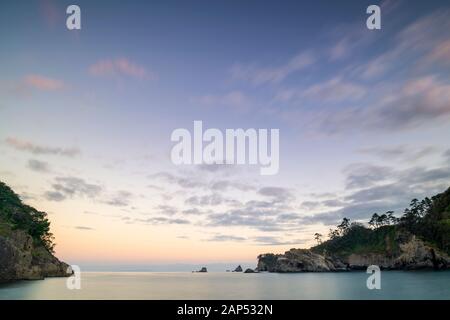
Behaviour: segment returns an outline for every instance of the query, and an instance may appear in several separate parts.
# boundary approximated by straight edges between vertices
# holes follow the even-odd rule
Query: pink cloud
[[[434,48],[428,56],[427,58],[429,62],[433,62],[437,61],[438,62],[442,62],[448,64],[450,64],[450,40],[448,40],[441,43]]]
[[[53,91],[63,89],[65,86],[63,82],[59,80],[53,79],[39,75],[31,74],[30,75],[26,75],[24,78],[24,83],[27,85],[40,90],[49,91]]]
[[[49,27],[54,27],[64,21],[64,16],[65,10],[64,8],[59,6],[58,2],[54,0],[42,0],[38,2],[41,14],[43,17],[46,23]]]
[[[124,75],[140,79],[155,79],[156,75],[148,71],[142,66],[132,62],[124,58],[112,60],[111,59],[103,60],[97,62],[89,67],[89,74],[96,76],[111,76]]]

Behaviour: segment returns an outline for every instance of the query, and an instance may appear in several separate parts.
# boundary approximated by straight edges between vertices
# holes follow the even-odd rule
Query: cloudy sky
[[[65,25],[65,8],[74,1],[2,1],[0,13],[0,179],[12,187],[25,202],[49,213],[58,256],[71,263],[202,263],[228,261],[253,261],[260,252],[282,252],[290,248],[311,246],[314,232],[324,233],[344,216],[365,222],[372,213],[395,209],[398,215],[412,198],[436,194],[450,186],[450,4],[445,1],[224,1],[77,1],[82,13],[82,30],[68,31]],[[204,128],[280,128],[280,170],[276,176],[261,176],[256,166],[174,166],[170,159],[172,131],[177,128],[193,129],[193,120],[202,120]],[[382,29],[373,31],[366,29],[366,7],[378,3],[382,11]]]

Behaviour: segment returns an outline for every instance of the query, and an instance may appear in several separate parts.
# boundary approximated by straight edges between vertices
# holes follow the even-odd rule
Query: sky
[[[344,217],[365,223],[373,213],[394,210],[399,216],[411,199],[434,195],[450,187],[450,4],[445,1],[193,1],[76,1],[81,10],[81,30],[66,29],[66,9],[73,1],[39,1],[1,1],[0,22],[0,180],[12,187],[24,202],[49,213],[59,258],[73,264],[106,265],[173,264],[237,262],[254,263],[258,254],[269,252],[281,253],[293,247],[307,248],[313,244],[316,231],[325,235]],[[205,128],[231,129],[235,128],[280,129],[280,167],[277,175],[261,176],[256,165],[174,165],[170,159],[172,131],[180,127],[193,131],[193,121],[201,120]],[[382,30],[368,30],[366,8],[373,3],[381,6]]]

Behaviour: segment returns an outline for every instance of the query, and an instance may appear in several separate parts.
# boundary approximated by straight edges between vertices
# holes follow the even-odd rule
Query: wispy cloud
[[[287,240],[281,239],[277,237],[271,236],[257,236],[259,237],[254,237],[253,240],[254,241],[258,243],[258,245],[269,245],[273,246],[286,245],[300,245],[306,242],[304,239]]]
[[[205,240],[207,241],[214,242],[237,242],[239,243],[244,242],[248,242],[253,243],[257,245],[264,245],[275,246],[293,244],[301,244],[305,242],[305,240],[298,240],[300,239],[292,240],[286,240],[279,237],[271,236],[266,236],[246,237],[230,235],[221,234],[217,234]]]
[[[323,110],[319,112],[306,113],[288,112],[284,114],[285,120],[302,117],[312,131],[328,134],[337,134],[358,131],[394,131],[412,129],[432,123],[436,125],[448,122],[450,118],[450,84],[434,75],[430,75],[408,81],[399,87],[390,88],[385,91],[382,99],[364,107],[348,107],[337,110]]]
[[[241,91],[232,91],[222,95],[206,95],[198,97],[192,99],[193,103],[213,108],[229,108],[241,112],[245,112],[250,110],[254,104],[250,97]]]
[[[416,65],[420,66],[425,62],[432,62],[445,63],[448,56],[448,48],[447,44],[450,39],[449,33],[445,31],[450,28],[450,22],[448,18],[450,10],[446,9],[433,12],[424,17],[418,19],[409,24],[402,30],[395,35],[390,45],[389,50],[387,50],[366,63],[355,67],[353,73],[364,79],[369,79],[378,78],[385,75],[389,71],[393,70],[395,66],[402,65],[405,60],[404,56],[408,58],[409,63],[403,67],[411,68],[411,61],[416,61]],[[433,48],[431,52],[429,48]]]
[[[80,150],[76,148],[69,148],[55,147],[36,144],[32,142],[12,137],[8,137],[5,141],[9,146],[17,150],[22,151],[28,152],[37,155],[42,155],[46,154],[53,155],[59,155],[63,156],[72,157],[76,156],[80,154]]]
[[[160,217],[150,217],[152,218],[140,219],[140,218],[133,220],[134,223],[138,223],[150,225],[157,225],[172,224],[179,225],[190,224],[190,221],[185,219],[176,218]]]
[[[297,87],[276,87],[271,110],[279,115],[282,119],[315,135],[332,134],[347,134],[357,132],[390,132],[425,127],[430,124],[439,125],[446,124],[450,119],[450,85],[448,77],[438,68],[447,67],[450,55],[450,37],[446,30],[450,29],[450,22],[448,18],[450,12],[447,8],[432,12],[411,21],[406,21],[403,27],[388,34],[376,34],[370,37],[360,28],[338,27],[339,32],[334,35],[334,41],[329,50],[329,59],[333,64],[332,73],[328,74],[326,68],[319,70],[324,70],[325,74],[320,74],[320,78]],[[391,1],[382,1],[383,12],[391,16],[392,11],[400,10],[399,4]],[[377,47],[377,38],[385,44],[383,48]],[[352,61],[342,59],[352,55]],[[316,47],[315,52],[321,52]]]
[[[60,192],[56,191],[46,191],[44,195],[45,198],[50,201],[54,201],[58,202],[62,201],[66,199],[66,195]]]
[[[450,163],[450,149],[446,151],[445,151],[443,155],[446,160],[448,160]]]
[[[83,226],[75,226],[74,228],[78,230],[88,231],[95,230],[94,228]]]
[[[176,214],[179,210],[175,207],[170,205],[162,204],[163,205],[159,205],[155,208],[158,213],[163,215],[167,215],[171,216]]]
[[[58,1],[52,0],[42,0],[38,2],[38,3],[41,14],[43,17],[48,26],[53,27],[57,25],[59,23],[63,23],[64,19],[64,15],[65,11],[63,6],[59,6],[59,5]]]
[[[55,182],[52,186],[52,190],[45,193],[44,195],[48,200],[53,201],[62,201],[67,198],[71,198],[75,196],[91,198],[97,197],[101,192],[103,188],[99,185],[90,183],[88,183],[83,179],[75,177],[56,177]]]
[[[150,175],[148,179],[160,179],[167,182],[168,183],[172,184],[174,183],[178,185],[183,188],[193,188],[202,186],[204,184],[193,177],[187,177],[175,175],[171,173],[163,171],[164,172],[159,172],[155,174]]]
[[[288,188],[278,187],[262,187],[262,188],[258,190],[258,194],[268,197],[272,199],[273,199],[274,204],[277,203],[281,203],[285,204],[294,199],[294,197],[291,192]]]
[[[118,59],[108,59],[99,61],[89,67],[89,73],[94,76],[127,76],[139,79],[146,79],[153,80],[157,78],[156,74],[148,70],[144,67],[125,58],[120,58]]]
[[[247,191],[254,190],[255,186],[245,182],[228,180],[219,180],[212,182],[209,186],[211,190],[218,191],[224,191],[234,189],[242,191]]]
[[[402,170],[386,167],[379,167],[383,169],[377,177],[372,169],[378,167],[368,163],[365,170],[362,165],[358,165],[360,169],[359,172],[348,171],[347,181],[356,182],[348,185],[349,189],[357,188],[345,196],[333,199],[339,201],[341,209],[324,211],[310,216],[301,217],[300,223],[307,224],[322,223],[326,225],[333,225],[345,217],[355,220],[367,221],[374,212],[383,213],[389,210],[394,210],[398,214],[402,214],[403,209],[407,207],[411,199],[415,198],[420,199],[443,191],[449,187],[450,171],[450,167],[448,163],[443,167],[433,168],[413,167]],[[316,207],[328,207],[322,200]]]
[[[290,75],[306,68],[314,64],[316,60],[314,56],[311,52],[301,52],[288,60],[287,62],[281,65],[272,67],[260,67],[254,64],[249,65],[235,64],[231,69],[231,78],[248,81],[255,85],[261,85],[269,83],[279,83],[281,82]]]
[[[192,196],[187,199],[186,199],[185,203],[189,205],[200,206],[216,206],[221,204],[226,201],[225,200],[222,196],[216,193],[213,193],[213,194],[201,196]]]
[[[40,75],[31,74],[26,76],[25,76],[23,80],[24,84],[30,87],[41,90],[46,91],[54,91],[62,89],[66,87],[63,81],[47,77]]]
[[[446,65],[450,64],[450,39],[448,40],[443,42],[436,45],[434,49],[430,52],[426,58],[427,62],[434,63],[441,63]]]
[[[189,208],[191,209],[186,209],[182,211],[182,214],[189,215],[203,215],[207,213],[206,211],[203,211],[197,208]]]
[[[360,99],[366,95],[367,89],[365,86],[345,80],[340,77],[334,77],[334,78],[317,83],[307,87],[306,88],[282,89],[278,91],[275,97],[275,101],[287,102],[290,101],[303,101],[306,99],[312,100],[317,103],[318,101],[323,102],[327,102],[352,101]]]
[[[216,242],[239,242],[247,240],[247,238],[238,236],[230,235],[225,235],[219,234],[217,235],[216,235],[207,239],[207,241]]]
[[[353,164],[348,166],[343,170],[346,175],[346,188],[351,189],[369,187],[376,184],[377,182],[384,181],[392,177],[393,173],[393,169],[389,167],[385,166],[381,166],[364,164]]]
[[[119,190],[107,200],[106,199],[105,203],[112,206],[120,207],[123,207],[128,206],[133,195],[131,192],[124,190]]]
[[[271,205],[270,202],[249,201],[237,209],[233,209],[220,213],[212,213],[207,215],[206,226],[248,227],[266,232],[296,230],[301,229],[300,220],[301,222],[300,215],[288,211],[275,205]]]
[[[28,162],[28,168],[29,168],[34,171],[38,172],[47,173],[50,171],[49,164],[46,162],[34,159],[30,159]]]
[[[324,82],[313,85],[305,89],[301,94],[303,96],[309,98],[321,99],[327,101],[355,100],[361,98],[366,94],[367,90],[364,86],[354,83],[344,81],[342,78],[337,77]]]
[[[417,147],[412,147],[405,145],[398,145],[394,146],[367,147],[359,148],[358,153],[372,155],[379,158],[383,159],[398,160],[406,162],[414,162],[418,160],[433,154],[437,151],[435,147],[431,146]]]

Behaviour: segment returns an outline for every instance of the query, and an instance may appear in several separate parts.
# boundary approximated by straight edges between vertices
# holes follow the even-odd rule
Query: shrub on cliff
[[[398,249],[398,245],[396,239],[399,235],[407,233],[415,235],[434,246],[450,254],[450,188],[444,192],[433,197],[431,199],[427,198],[421,201],[414,199],[412,200],[409,208],[405,209],[404,213],[399,219],[395,218],[392,211],[380,215],[376,213],[372,215],[367,227],[360,223],[351,223],[349,219],[345,218],[335,229],[330,229],[329,238],[330,239],[310,249],[321,254],[325,252],[330,253],[346,255],[353,253],[389,253],[394,254]]]
[[[26,231],[33,239],[36,243],[41,244],[52,253],[54,247],[53,240],[53,236],[50,232],[50,223],[45,212],[39,211],[27,205],[23,204],[18,195],[10,188],[2,182],[0,182],[0,230],[6,232],[10,229],[20,229]]]

